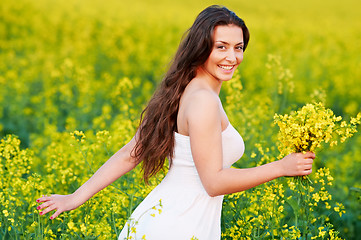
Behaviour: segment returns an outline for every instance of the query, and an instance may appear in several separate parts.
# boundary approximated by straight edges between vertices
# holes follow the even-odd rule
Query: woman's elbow
[[[221,195],[214,192],[207,192],[210,197],[216,197]]]
[[[223,195],[218,187],[214,184],[209,184],[207,185],[203,184],[205,190],[210,197],[216,197],[222,195]]]

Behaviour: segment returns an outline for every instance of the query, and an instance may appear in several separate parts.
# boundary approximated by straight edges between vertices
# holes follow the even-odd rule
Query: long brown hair
[[[142,161],[143,179],[148,182],[149,178],[163,168],[165,160],[167,156],[171,167],[174,147],[174,132],[177,131],[177,117],[180,99],[187,85],[196,75],[196,69],[205,62],[211,53],[213,45],[213,34],[215,26],[233,24],[239,26],[243,32],[244,50],[246,49],[249,39],[249,32],[243,20],[239,18],[236,14],[225,7],[217,5],[212,5],[201,12],[197,17],[190,29],[186,32],[173,60],[169,68],[160,85],[141,114],[140,123],[136,139],[136,145],[133,150],[132,154],[138,161]]]

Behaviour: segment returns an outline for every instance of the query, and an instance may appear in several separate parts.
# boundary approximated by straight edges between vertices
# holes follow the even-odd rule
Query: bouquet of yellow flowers
[[[327,143],[331,146],[337,145],[338,141],[343,142],[357,131],[357,126],[361,121],[361,112],[354,119],[352,116],[349,122],[343,121],[341,116],[335,116],[331,109],[326,109],[321,102],[314,104],[307,104],[297,111],[294,111],[289,114],[281,115],[275,114],[274,119],[274,123],[278,125],[280,129],[278,136],[278,140],[280,141],[279,148],[281,155],[286,155],[292,152],[305,152],[309,151],[313,152],[320,147],[322,142]]]
[[[314,152],[321,147],[322,142],[331,146],[338,144],[338,142],[343,142],[357,131],[357,126],[361,121],[361,112],[355,118],[351,117],[349,122],[342,120],[342,117],[334,115],[333,111],[324,107],[322,103],[316,103],[312,104],[307,104],[297,111],[294,111],[289,114],[281,115],[275,114],[273,123],[277,124],[280,130],[278,134],[280,158],[293,152],[305,152],[309,151]],[[331,195],[329,195],[324,185],[324,181],[322,181],[323,186],[319,186],[319,190],[316,190],[319,176],[326,176],[325,170],[321,168],[316,172],[315,179],[315,186],[307,176],[299,176],[287,179],[288,184],[292,193],[286,200],[292,208],[294,212],[294,226],[300,233],[300,239],[308,239],[307,236],[314,236],[310,239],[315,239],[319,234],[315,233],[316,228],[313,224],[316,218],[312,215],[312,211],[311,207],[317,205],[320,200],[320,196],[322,195],[326,210],[332,207],[326,200],[331,200]],[[328,172],[327,179],[334,179]],[[340,208],[335,207],[335,212],[340,212]]]

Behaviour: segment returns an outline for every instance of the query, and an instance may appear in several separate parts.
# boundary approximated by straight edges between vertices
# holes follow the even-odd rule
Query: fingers
[[[298,156],[299,157],[308,158],[312,158],[313,160],[316,156],[315,153],[308,151],[310,152],[301,153],[303,152],[292,153]]]
[[[308,175],[312,173],[312,167],[311,169],[305,170],[304,171],[302,175]]]
[[[316,157],[315,153],[311,152],[307,152],[303,154],[304,158],[310,158],[314,159]]]
[[[54,219],[55,218],[61,213],[62,213],[62,211],[58,209],[57,210],[50,218],[50,219]]]
[[[312,166],[313,160],[311,159],[306,159],[309,161],[305,162],[304,167],[305,170],[312,170]]]
[[[52,196],[43,195],[42,197],[37,199],[36,202],[41,203],[39,202],[44,202],[52,200]]]
[[[314,155],[315,154],[312,153],[308,154],[308,156],[310,158],[306,158],[302,159],[300,169],[301,167],[300,171],[301,169],[301,175],[308,175],[312,173],[312,167]],[[303,157],[306,157],[306,153],[305,156]]]
[[[304,153],[293,153],[288,155],[284,158],[282,160],[283,166],[284,176],[297,176],[308,175],[312,173],[312,168],[313,162],[316,156],[313,152],[308,152]]]
[[[309,158],[308,159],[304,159],[303,161],[303,165],[305,168],[309,167],[307,168],[312,168],[313,160],[314,159]]]
[[[37,211],[38,210],[49,207],[50,206],[54,204],[54,201],[53,200],[49,200],[45,202],[37,207]]]
[[[38,214],[43,215],[44,215],[49,212],[54,210],[57,209],[57,208],[54,201],[54,196],[49,196],[43,195],[42,197],[36,200],[36,202],[40,203],[43,202],[43,204],[39,205],[37,208],[37,210],[45,209]],[[62,212],[58,210],[56,211],[58,212],[56,216],[60,214]],[[50,219],[56,218],[52,216],[51,215]]]
[[[316,155],[312,152],[308,152],[304,153],[297,153],[293,156],[295,156],[294,160],[296,161],[294,163],[296,168],[294,174],[297,176],[308,175],[312,173],[312,167],[315,156]]]
[[[56,209],[56,207],[54,204],[50,206],[45,209],[41,212],[38,214],[42,215],[46,215],[45,214]]]

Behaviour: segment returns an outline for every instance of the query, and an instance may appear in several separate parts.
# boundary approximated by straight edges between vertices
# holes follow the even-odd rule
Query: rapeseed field
[[[359,131],[361,104],[361,20],[359,14],[361,2],[357,0],[301,1],[271,0],[251,1],[240,0],[218,1],[198,1],[142,0],[129,2],[123,0],[93,1],[79,0],[59,1],[49,0],[9,0],[0,2],[0,239],[115,239],[133,210],[162,178],[166,172],[159,173],[148,186],[143,183],[139,167],[119,179],[76,210],[62,214],[54,220],[38,215],[36,199],[42,195],[72,193],[83,183],[114,153],[131,139],[139,122],[139,115],[165,72],[182,36],[200,11],[211,4],[223,4],[236,12],[246,23],[252,36],[241,66],[233,80],[223,85],[221,98],[229,119],[242,136],[246,146],[245,155],[234,165],[241,168],[252,167],[276,160],[293,147],[287,143],[289,131],[298,132],[300,127],[288,126],[280,130],[281,120],[315,107],[322,110],[307,113],[312,121],[307,128],[316,133],[311,136],[317,143],[313,173],[307,178],[281,178],[246,191],[225,196],[222,217],[222,239],[357,239],[361,233],[361,135]],[[325,121],[328,125],[324,136],[322,130],[313,131],[313,126],[324,126]],[[155,207],[161,215],[161,204]],[[331,118],[317,120],[326,115]],[[333,129],[333,123],[341,125]],[[298,121],[294,116],[292,124]]]

